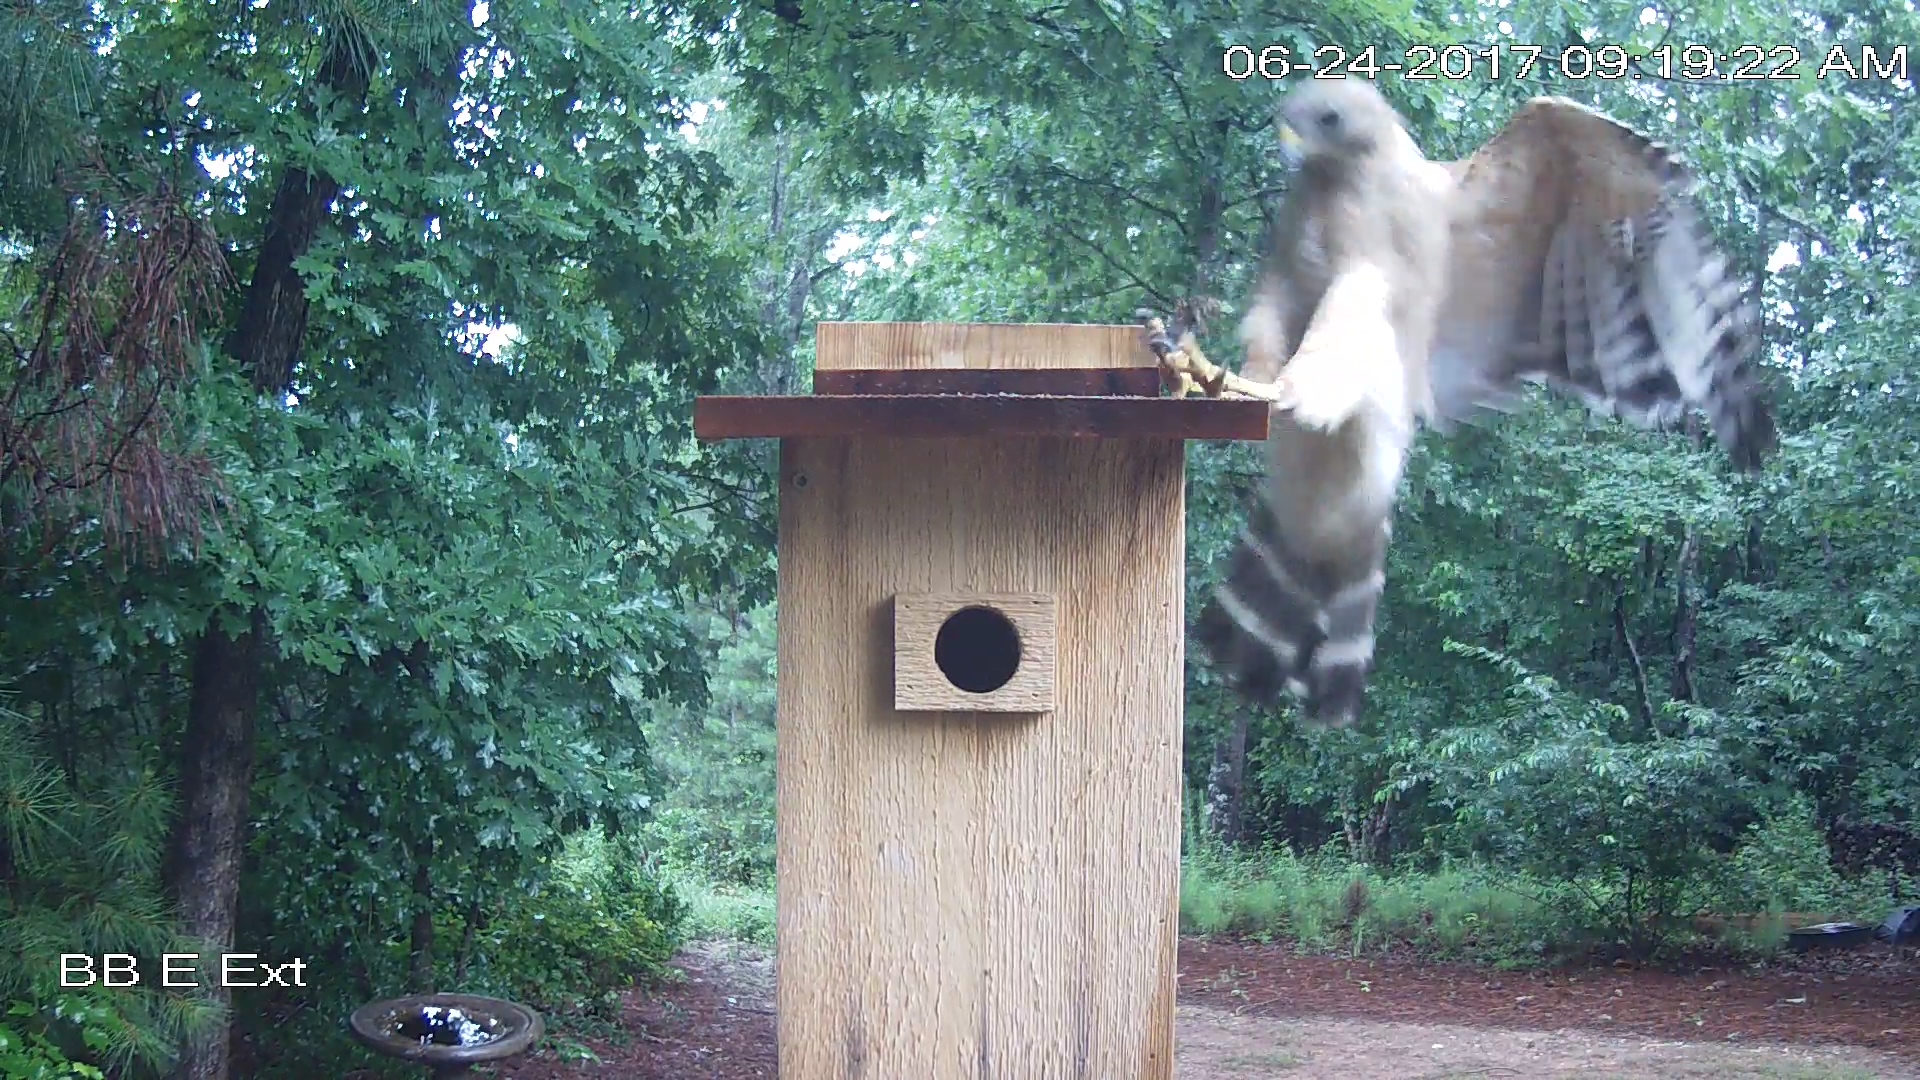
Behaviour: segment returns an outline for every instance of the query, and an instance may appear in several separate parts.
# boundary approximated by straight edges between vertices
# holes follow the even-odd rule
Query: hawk
[[[1666,148],[1585,105],[1553,96],[1532,99],[1467,160],[1449,163],[1427,161],[1388,102],[1368,82],[1313,81],[1282,100],[1281,143],[1296,171],[1257,290],[1239,331],[1248,356],[1237,378],[1205,360],[1188,335],[1175,345],[1159,332],[1152,341],[1176,384],[1255,394],[1275,403],[1269,475],[1256,495],[1224,581],[1199,616],[1195,638],[1249,701],[1271,705],[1290,693],[1314,726],[1345,726],[1358,718],[1373,661],[1375,616],[1402,467],[1420,423],[1438,426],[1508,405],[1523,381],[1541,382],[1643,428],[1668,427],[1690,408],[1701,409],[1737,467],[1753,471],[1777,442],[1769,405],[1750,364],[1759,339],[1757,310],[1695,215],[1687,170]]]

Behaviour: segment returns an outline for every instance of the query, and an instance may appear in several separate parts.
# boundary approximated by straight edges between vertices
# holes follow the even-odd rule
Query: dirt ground
[[[1683,973],[1612,967],[1515,974],[1397,957],[1358,959],[1300,954],[1283,945],[1194,939],[1182,941],[1177,1046],[1178,1076],[1185,1080],[1449,1080],[1578,1076],[1613,1080],[1920,1080],[1920,962],[1880,947],[1835,957],[1797,958],[1760,970],[1703,968]],[[497,1072],[505,1080],[662,1080],[685,1077],[737,1080],[775,1077],[773,966],[768,952],[743,946],[702,944],[689,948],[677,962],[685,981],[628,997],[625,1040],[587,1044],[600,1061],[566,1061],[545,1053]]]

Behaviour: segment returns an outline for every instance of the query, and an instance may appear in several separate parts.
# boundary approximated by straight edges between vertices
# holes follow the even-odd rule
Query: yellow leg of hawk
[[[1157,357],[1163,384],[1174,397],[1184,397],[1197,388],[1210,397],[1220,397],[1226,394],[1275,402],[1283,401],[1283,391],[1278,385],[1250,381],[1214,364],[1203,355],[1192,333],[1183,333],[1177,344],[1172,341],[1161,318],[1148,316],[1144,321],[1149,346]]]

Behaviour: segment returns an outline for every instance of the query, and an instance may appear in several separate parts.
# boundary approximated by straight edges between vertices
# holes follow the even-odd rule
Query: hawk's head
[[[1364,157],[1386,143],[1393,131],[1402,125],[1397,112],[1368,81],[1356,79],[1336,79],[1310,82],[1286,95],[1279,109],[1279,127],[1282,149],[1294,166],[1315,160],[1340,161]]]

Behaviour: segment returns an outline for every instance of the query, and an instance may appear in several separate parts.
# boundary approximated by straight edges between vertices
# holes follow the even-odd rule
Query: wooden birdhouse
[[[700,398],[695,411],[701,439],[779,438],[777,813],[777,997],[779,1072],[783,1080],[1082,1077],[1139,1080],[1171,1077],[1178,917],[1184,616],[1184,446],[1187,439],[1264,440],[1269,409],[1259,401],[1161,398],[1154,358],[1136,325],[820,324],[813,395]]]

